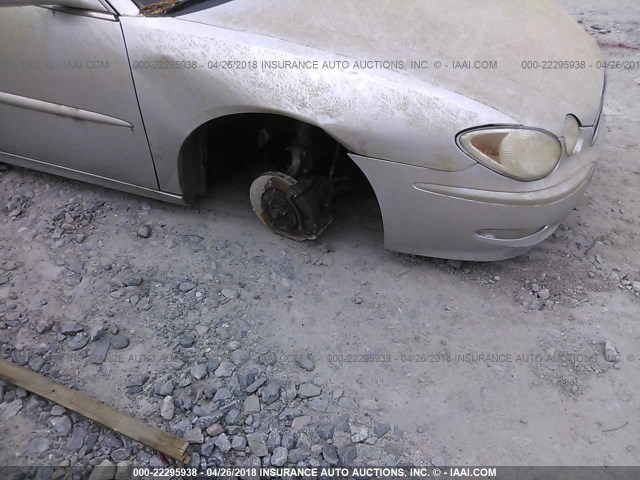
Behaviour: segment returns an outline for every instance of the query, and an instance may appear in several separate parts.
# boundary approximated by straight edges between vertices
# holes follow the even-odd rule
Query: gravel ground
[[[549,240],[525,256],[501,263],[462,263],[396,254],[382,249],[382,228],[375,200],[351,199],[337,210],[335,225],[317,242],[300,244],[272,235],[257,223],[243,193],[220,190],[197,210],[177,207],[21,169],[0,169],[0,355],[91,395],[123,411],[190,440],[191,465],[358,465],[362,464],[635,465],[640,457],[637,403],[640,390],[638,308],[640,293],[639,190],[640,70],[609,71],[608,136],[602,163],[584,201]],[[15,387],[0,383],[0,465],[164,465],[168,460],[141,445]],[[562,1],[603,46],[606,59],[640,59],[640,7],[634,2]]]

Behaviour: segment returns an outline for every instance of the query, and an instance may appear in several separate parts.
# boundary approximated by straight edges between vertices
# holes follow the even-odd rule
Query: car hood
[[[273,38],[337,55],[349,60],[352,69],[356,60],[389,61],[399,75],[407,75],[465,96],[502,112],[521,124],[546,129],[561,136],[566,114],[573,113],[585,125],[593,124],[598,113],[605,72],[598,67],[602,58],[596,42],[553,0],[450,0],[404,0],[400,2],[361,0],[236,0],[217,6],[184,13],[180,19]],[[419,61],[430,68],[412,68],[411,61]],[[372,75],[379,64],[369,64]],[[495,62],[493,67],[478,62]]]

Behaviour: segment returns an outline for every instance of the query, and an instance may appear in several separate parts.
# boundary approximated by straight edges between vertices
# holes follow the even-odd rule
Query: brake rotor
[[[255,179],[250,188],[250,199],[252,207],[261,222],[275,233],[296,241],[305,241],[308,237],[301,231],[301,219],[297,208],[291,201],[289,193],[291,187],[296,184],[296,180],[285,174],[278,172],[268,172]]]

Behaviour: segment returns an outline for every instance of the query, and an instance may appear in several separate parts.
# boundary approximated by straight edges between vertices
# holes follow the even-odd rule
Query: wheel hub
[[[297,241],[302,241],[315,238],[326,229],[331,222],[331,217],[327,212],[328,199],[330,191],[321,180],[314,180],[306,178],[299,181],[283,173],[277,172],[268,172],[255,179],[250,188],[250,198],[253,209],[261,222],[275,233]]]

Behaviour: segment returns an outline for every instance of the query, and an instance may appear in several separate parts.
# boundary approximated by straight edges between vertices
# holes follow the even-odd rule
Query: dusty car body
[[[382,211],[386,247],[400,252],[465,260],[493,260],[515,257],[548,238],[580,200],[593,174],[604,129],[602,112],[605,78],[598,46],[553,0],[454,0],[408,0],[395,7],[386,2],[318,0],[262,0],[206,1],[158,15],[144,15],[131,0],[64,0],[43,2],[7,0],[0,16],[0,160],[177,203],[191,200],[204,191],[203,179],[213,166],[208,158],[229,130],[218,126],[222,123],[243,129],[245,119],[282,118],[313,127],[340,145],[367,177],[374,190]],[[300,168],[292,182],[305,175]]]

